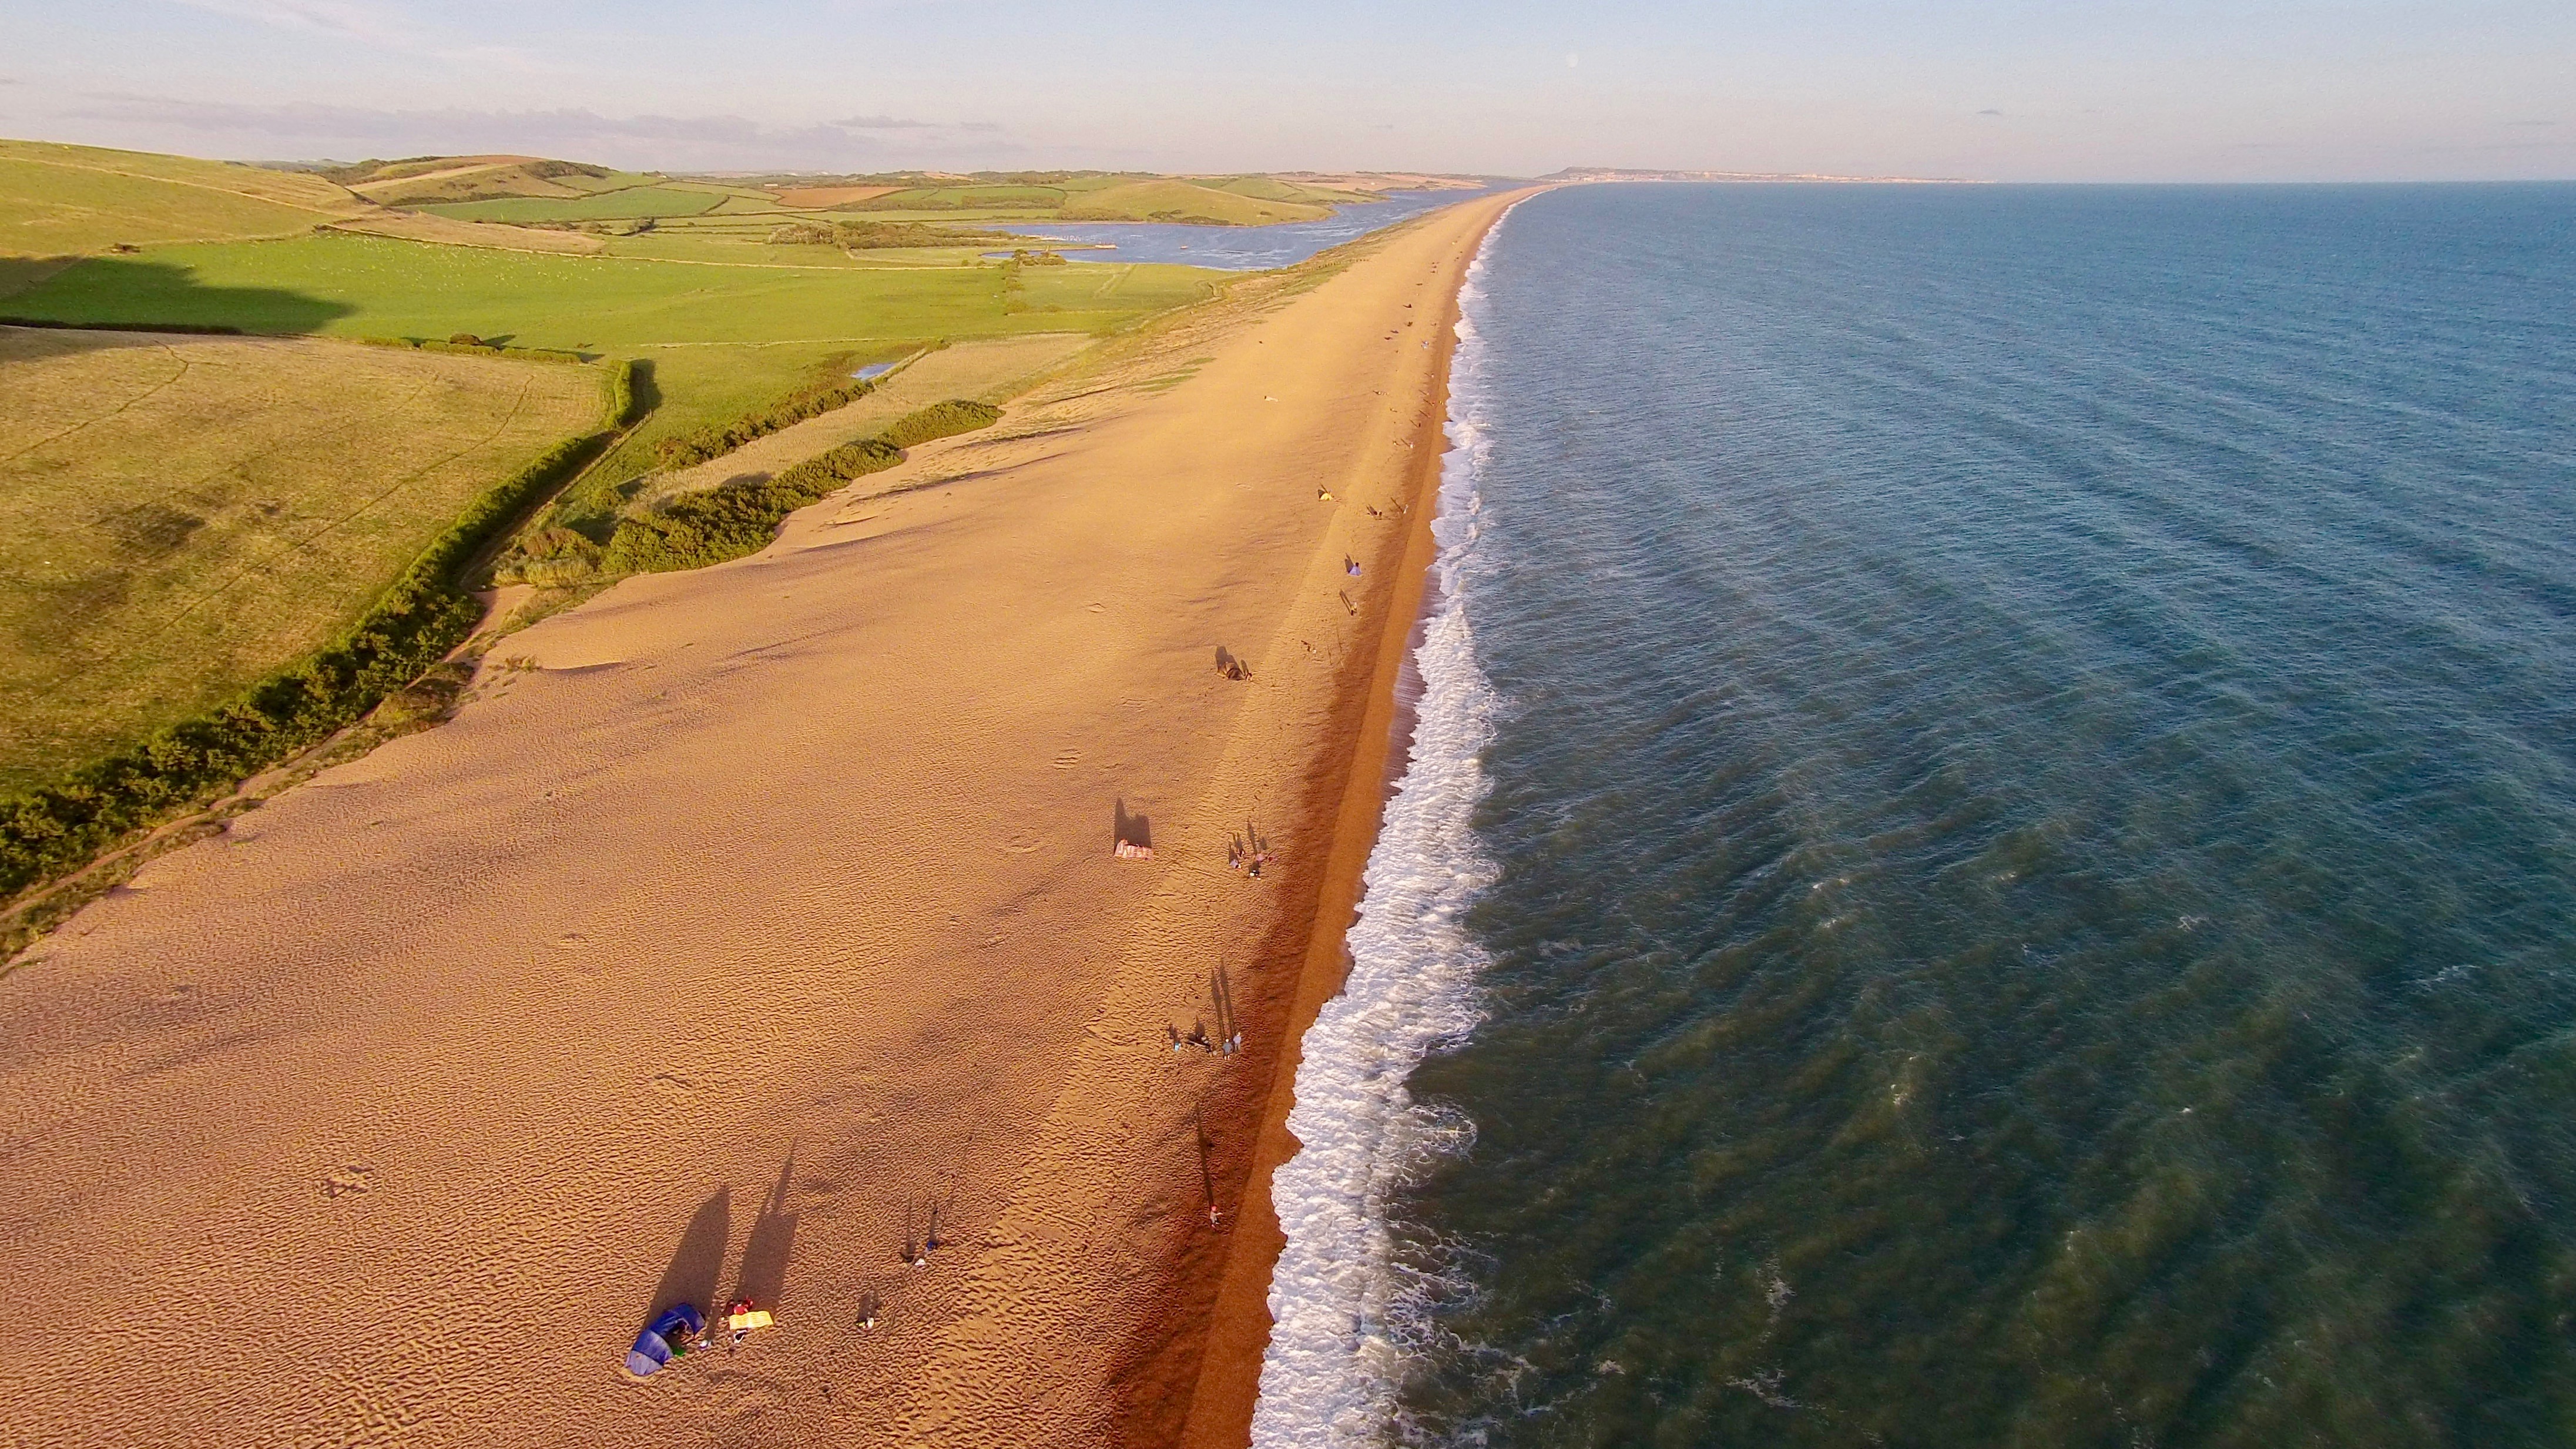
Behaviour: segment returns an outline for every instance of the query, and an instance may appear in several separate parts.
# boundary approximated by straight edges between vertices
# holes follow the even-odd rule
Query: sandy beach
[[[1395,662],[1418,600],[1454,293],[1504,194],[1460,204],[1361,243],[1347,268],[1273,276],[1074,363],[982,433],[936,445],[797,516],[763,555],[693,573],[641,577],[503,641],[456,719],[330,772],[144,871],[37,948],[0,986],[0,1315],[23,1329],[0,1363],[0,1442],[11,1445],[1240,1444],[1248,1424],[1275,1229],[1259,1186],[1280,1156],[1293,1036],[1328,994],[1383,781]],[[776,1309],[779,1327],[636,1384],[618,1362],[657,1306],[741,1295]],[[1252,830],[1277,857],[1257,881],[1227,868],[1229,841]],[[1222,992],[1245,1042],[1230,1056],[1173,1040],[1219,1031]],[[1151,860],[1113,859],[1118,834],[1152,844]]]

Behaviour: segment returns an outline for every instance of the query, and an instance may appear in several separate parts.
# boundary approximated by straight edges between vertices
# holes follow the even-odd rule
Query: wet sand
[[[1277,1153],[1284,1036],[1331,977],[1382,765],[1386,696],[1432,481],[1448,310],[1475,241],[1509,197],[1489,197],[1398,229],[1326,281],[1263,277],[1039,390],[991,432],[938,445],[797,517],[764,555],[696,573],[640,578],[504,641],[457,720],[316,778],[208,842],[154,862],[0,983],[0,1315],[28,1329],[0,1363],[0,1440],[14,1444],[1170,1443],[1208,1382],[1195,1441],[1245,1417],[1270,1224],[1245,1180]],[[636,1385],[617,1367],[627,1340],[661,1302],[746,1294],[776,1309],[781,1327]],[[1229,980],[1246,1051],[1172,1050],[1169,1034],[1216,1026],[1213,971]],[[1258,882],[1226,870],[1227,840],[1253,822],[1281,857]],[[937,1204],[942,1242],[925,1269],[901,1261]],[[1111,858],[1122,819],[1155,858]],[[1250,681],[1222,677],[1218,650],[1249,662]]]

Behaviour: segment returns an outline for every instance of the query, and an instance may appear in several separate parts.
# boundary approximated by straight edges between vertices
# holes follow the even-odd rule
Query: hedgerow
[[[772,244],[825,245],[854,250],[968,245],[1015,239],[1011,233],[946,227],[913,222],[841,221],[833,223],[801,222],[783,224],[773,229],[767,240]]]
[[[619,359],[611,363],[608,371],[606,413],[607,426],[613,430],[627,427],[638,421],[638,403],[634,386],[634,364],[631,360]]]
[[[469,334],[458,334],[446,340],[393,337],[364,337],[356,339],[366,345],[443,354],[497,357],[519,360],[579,364],[589,360],[577,352],[555,349],[522,348],[484,341]]]
[[[876,380],[858,380],[838,373],[839,361],[832,362],[833,375],[816,381],[757,412],[746,413],[724,423],[661,439],[655,446],[657,462],[666,469],[690,466],[716,458],[756,439],[839,408],[868,395],[876,387]]]
[[[0,316],[0,325],[46,329],[141,332],[189,335],[243,336],[243,329],[235,325],[146,322],[72,322],[28,317]]]
[[[609,572],[657,572],[697,568],[758,552],[774,539],[778,526],[788,515],[821,500],[852,479],[890,468],[903,461],[905,448],[987,426],[999,418],[1000,408],[974,401],[954,400],[935,404],[899,418],[878,436],[843,445],[770,476],[754,475],[671,498],[653,510],[621,520],[601,562]]]
[[[1002,415],[997,406],[970,400],[949,400],[925,407],[896,420],[879,437],[896,448],[905,448],[989,426]]]

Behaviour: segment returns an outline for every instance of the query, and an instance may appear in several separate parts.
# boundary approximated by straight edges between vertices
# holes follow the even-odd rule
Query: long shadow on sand
[[[676,1304],[689,1303],[710,1314],[730,1238],[730,1187],[718,1188],[694,1213],[646,1311],[647,1319]]]
[[[775,1309],[780,1300],[797,1229],[799,1215],[787,1209],[794,1175],[794,1154],[792,1149],[773,1187],[763,1203],[747,1238],[734,1296],[750,1299],[765,1308]]]

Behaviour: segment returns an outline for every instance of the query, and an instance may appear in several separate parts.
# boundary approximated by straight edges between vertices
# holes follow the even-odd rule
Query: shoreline
[[[1249,1171],[1237,1209],[1237,1227],[1217,1273],[1214,1309],[1179,1443],[1189,1449],[1234,1449],[1248,1443],[1262,1365],[1272,1324],[1268,1304],[1273,1269],[1286,1241],[1271,1199],[1272,1174],[1299,1149],[1287,1123],[1305,1036],[1328,1001],[1341,992],[1350,965],[1344,938],[1357,919],[1366,869],[1412,744],[1412,703],[1399,694],[1432,600],[1431,573],[1439,551],[1432,531],[1440,499],[1453,364],[1467,267],[1509,208],[1543,187],[1503,193],[1501,205],[1466,240],[1446,290],[1435,346],[1434,386],[1414,427],[1414,455],[1407,484],[1411,508],[1375,642],[1352,749],[1328,795],[1331,846],[1305,936],[1303,959],[1267,1090],[1261,1096]]]
[[[418,1444],[546,1445],[763,1437],[860,1444],[1168,1444],[1250,1408],[1267,1320],[1266,1184],[1304,1025],[1340,982],[1336,959],[1381,808],[1400,663],[1421,597],[1459,282],[1502,197],[1393,227],[1318,267],[1264,275],[1073,362],[988,430],[944,441],[791,517],[769,550],[706,569],[636,577],[512,636],[449,722],[327,771],[94,902],[0,987],[0,1093],[22,1106],[0,1148],[0,1248],[53,1266],[46,1283],[0,1289],[0,1312],[39,1317],[59,1300],[118,1302],[118,1335],[53,1336],[0,1363],[0,1394],[76,1443],[294,1439],[331,1424],[401,1421]],[[778,1330],[641,1386],[613,1372],[618,1353],[660,1306],[740,1297],[775,1308]],[[423,1354],[418,1348],[513,1303],[507,1354]],[[1243,1051],[1189,1050],[1214,994],[1236,1000]],[[1247,821],[1280,851],[1259,882],[1223,867]],[[206,1304],[275,1301],[299,1310],[245,1321]],[[1113,858],[1113,828],[1151,842],[1152,861]],[[915,1245],[936,1208],[937,1262]]]

